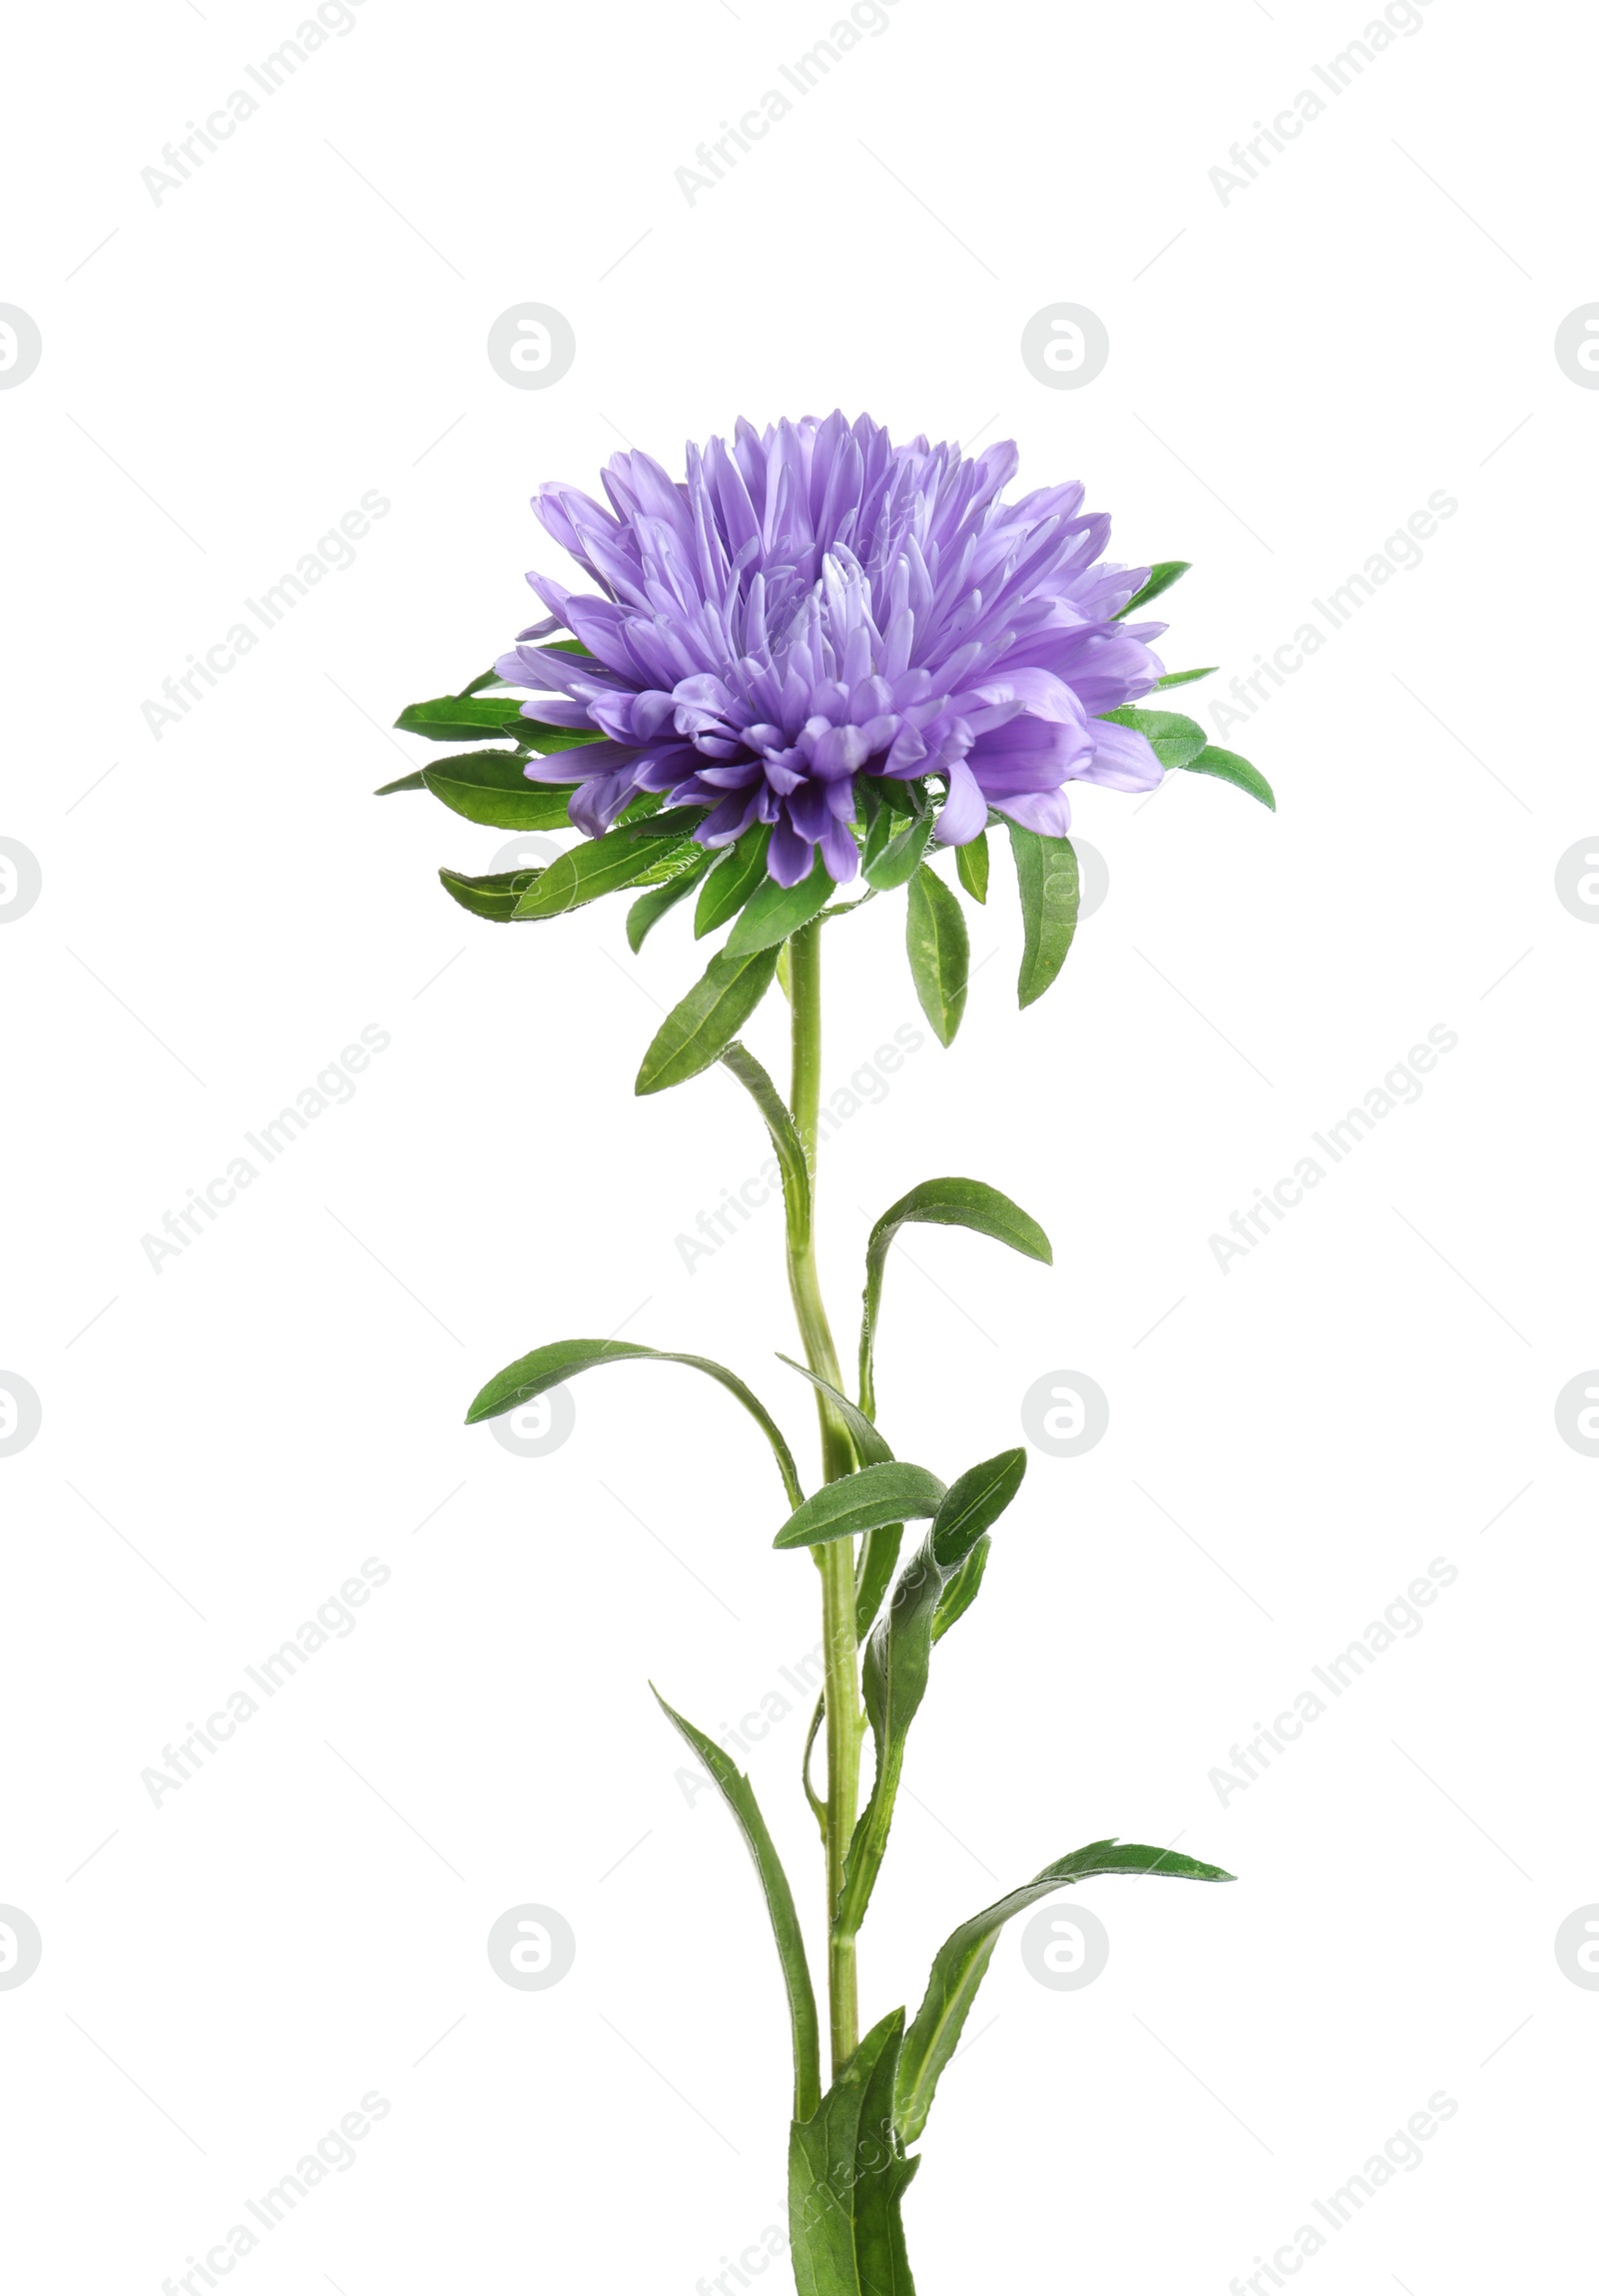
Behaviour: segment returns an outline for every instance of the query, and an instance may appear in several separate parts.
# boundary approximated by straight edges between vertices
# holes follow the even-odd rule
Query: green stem
[[[855,1937],[834,1933],[846,1852],[855,1825],[862,1732],[856,1629],[854,1540],[840,1538],[814,1549],[822,1584],[827,1770],[825,1814],[826,1905],[829,1942],[828,1985],[832,2069],[835,2076],[858,2042]],[[791,1111],[809,1171],[802,1230],[790,1211],[788,1256],[790,1281],[805,1357],[812,1371],[840,1386],[838,1362],[821,1295],[815,1257],[813,1210],[821,1063],[820,920],[802,929],[788,943],[793,1053]],[[824,1477],[829,1481],[852,1470],[853,1451],[845,1425],[819,1390],[817,1400]]]

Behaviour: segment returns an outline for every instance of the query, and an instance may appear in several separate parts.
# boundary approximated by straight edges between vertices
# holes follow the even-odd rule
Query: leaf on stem
[[[774,1538],[773,1544],[779,1551],[813,1546],[871,1530],[879,1525],[935,1515],[945,1494],[945,1486],[925,1468],[896,1460],[869,1465],[824,1485],[799,1505]]]
[[[794,2119],[805,2121],[818,2109],[820,2090],[819,2038],[814,1994],[800,1926],[789,1880],[761,1812],[750,1781],[716,1743],[672,1707],[652,1684],[658,1703],[704,1764],[733,1812],[752,1854],[768,1907],[787,1990],[792,2031],[795,2080]]]
[[[905,2037],[897,2068],[895,2122],[902,2142],[912,2142],[924,2126],[939,2075],[949,2061],[1003,1925],[1016,1914],[1065,1885],[1103,1874],[1146,1874],[1213,1882],[1232,1880],[1227,1872],[1172,1850],[1118,1843],[1112,1838],[1070,1853],[954,1930],[934,1957],[926,1993]]]
[[[980,906],[986,903],[990,861],[986,832],[982,831],[968,844],[955,848],[955,861],[958,880],[969,896]]]
[[[572,828],[567,805],[576,785],[558,786],[530,781],[525,775],[526,753],[489,750],[451,756],[421,769],[421,785],[458,815],[479,824],[529,832]]]
[[[1276,811],[1274,795],[1267,781],[1252,764],[1230,751],[1208,745],[1186,762],[1186,771],[1221,779],[1244,791],[1272,811]]]
[[[865,864],[862,873],[865,883],[876,891],[892,890],[909,881],[921,865],[935,822],[934,811],[930,806],[907,826],[888,838]],[[891,825],[895,817],[885,809],[877,818]]]
[[[1205,747],[1206,737],[1201,727],[1193,720],[1177,713],[1153,711],[1129,705],[1102,714],[1104,722],[1120,725],[1142,735],[1148,742],[1163,769],[1176,770],[1188,765]]]
[[[923,1543],[896,1583],[887,1614],[870,1637],[863,1669],[863,1699],[875,1746],[875,1771],[871,1792],[849,1844],[833,1926],[835,1935],[854,1935],[863,1920],[887,1845],[909,1729],[927,1689],[932,1645],[939,1636],[945,1591],[1018,1489],[1025,1469],[1025,1451],[1013,1448],[966,1471],[945,1494]],[[953,1615],[974,1597],[980,1577],[980,1566]]]
[[[776,972],[777,950],[767,949],[739,958],[726,949],[713,958],[701,980],[669,1015],[647,1050],[635,1086],[636,1095],[647,1096],[690,1080],[719,1060],[764,998]]]
[[[868,1240],[859,1350],[860,1406],[869,1418],[874,1415],[873,1355],[885,1261],[891,1244],[901,1225],[913,1222],[965,1226],[1045,1264],[1052,1263],[1051,1246],[1042,1228],[1012,1200],[989,1184],[961,1177],[943,1177],[919,1183],[888,1208],[874,1224]]]
[[[544,754],[583,746],[602,738],[598,728],[571,729],[542,724],[523,716],[518,691],[492,696],[480,694],[442,697],[409,705],[396,720],[396,729],[436,741],[480,741],[508,737]]]
[[[629,909],[626,924],[627,936],[631,950],[637,954],[656,924],[695,890],[712,866],[713,857],[697,848],[693,858],[680,859],[680,865],[665,882],[642,895]]]
[[[968,984],[969,946],[965,923],[957,899],[927,865],[921,864],[909,880],[906,931],[906,951],[919,1004],[939,1043],[947,1049],[958,1029],[964,1009]]]
[[[771,835],[770,827],[759,825],[746,832],[733,846],[721,850],[714,872],[703,885],[696,913],[695,939],[704,938],[738,913],[766,878],[766,857]]]
[[[809,922],[825,905],[834,888],[822,862],[818,846],[809,874],[796,886],[785,888],[769,877],[757,888],[738,917],[726,946],[727,956],[744,957],[781,945]]]
[[[1124,619],[1150,603],[1182,577],[1191,568],[1191,562],[1168,561],[1154,563],[1145,582],[1114,619]]]
[[[792,2125],[790,2152],[790,2219],[793,2235],[792,2262],[799,2296],[913,2296],[901,2218],[901,2198],[920,2161],[906,2158],[895,2130],[893,2102],[904,2015],[902,2008],[885,2017],[863,2037],[812,2115]]]
[[[780,1428],[752,1390],[734,1373],[713,1360],[695,1354],[655,1349],[643,1344],[612,1339],[569,1339],[540,1347],[507,1366],[482,1388],[469,1407],[466,1424],[474,1424],[499,1416],[589,1368],[620,1361],[650,1360],[687,1365],[715,1379],[738,1399],[762,1427],[774,1451],[792,1505],[799,1505],[802,1494],[793,1456]]]
[[[598,840],[584,839],[550,865],[517,905],[516,921],[541,920],[563,915],[640,881],[669,855],[679,852],[688,841],[680,829],[661,835],[620,822]]]
[[[1044,994],[1059,974],[1071,944],[1077,921],[1079,890],[1076,856],[1068,840],[1041,835],[1010,824],[1008,830],[1015,863],[1023,925],[1023,954],[1017,982],[1018,1006],[1023,1010]]]

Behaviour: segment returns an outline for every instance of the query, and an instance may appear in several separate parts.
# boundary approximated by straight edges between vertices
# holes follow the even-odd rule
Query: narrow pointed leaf
[[[546,725],[523,716],[519,692],[491,696],[482,694],[441,697],[407,706],[396,721],[396,729],[436,741],[481,741],[509,737],[544,754],[583,746],[601,738],[598,728],[571,729]]]
[[[856,1566],[856,1640],[863,1640],[876,1616],[892,1577],[901,1542],[902,1522],[879,1523],[865,1532]],[[893,1452],[872,1421],[827,1380],[780,1352],[780,1357],[824,1395],[846,1427],[860,1465],[891,1461]]]
[[[422,771],[419,769],[388,784],[380,786],[373,794],[379,796],[414,791],[423,791],[425,787]]]
[[[647,1051],[634,1088],[642,1096],[669,1089],[694,1077],[719,1060],[765,996],[776,971],[777,951],[768,948],[743,958],[724,950],[713,958],[704,976],[666,1019]]]
[[[897,2068],[895,2120],[902,2141],[908,2143],[921,2133],[940,2073],[953,2054],[966,2017],[1005,1921],[1067,1884],[1105,1874],[1147,1874],[1220,1883],[1234,1878],[1223,1870],[1177,1852],[1135,1844],[1119,1844],[1111,1838],[1069,1854],[955,1929],[934,1957],[926,1993],[906,2035]]]
[[[1207,744],[1203,729],[1192,719],[1177,713],[1149,710],[1130,705],[1103,713],[1105,722],[1117,724],[1144,735],[1163,769],[1175,770],[1188,766]]]
[[[446,758],[421,769],[422,785],[458,815],[481,825],[531,831],[571,828],[567,802],[575,785],[559,786],[530,781],[525,775],[526,753],[490,749]]]
[[[467,1424],[475,1424],[502,1414],[590,1368],[614,1362],[648,1360],[680,1364],[700,1370],[735,1395],[761,1427],[771,1445],[792,1504],[799,1505],[802,1495],[792,1452],[775,1420],[748,1386],[725,1366],[696,1354],[655,1349],[647,1345],[613,1339],[571,1339],[544,1345],[507,1366],[482,1388],[468,1409]]]
[[[944,1495],[944,1485],[924,1468],[900,1460],[869,1465],[823,1486],[799,1505],[773,1540],[779,1550],[812,1546],[872,1529],[878,1525],[934,1515]]]
[[[1191,562],[1168,561],[1152,564],[1147,580],[1114,619],[1124,619],[1143,608],[1179,580],[1190,568]]]
[[[895,2131],[893,2105],[904,2012],[898,2009],[868,2032],[838,2074],[813,2116],[792,2125],[790,2153],[791,2260],[799,2296],[914,2296],[901,2221],[901,2199],[920,2161],[906,2158]]]
[[[630,907],[626,923],[627,938],[631,949],[637,954],[656,924],[694,891],[712,864],[712,857],[696,848],[693,858],[682,859],[674,874],[645,894]]]
[[[1076,858],[1069,841],[1041,835],[1007,824],[1015,863],[1023,924],[1023,954],[1017,982],[1018,1006],[1023,1010],[1044,994],[1059,974],[1071,944],[1077,921],[1079,886]]]
[[[817,2111],[820,2099],[820,2062],[817,2018],[812,1982],[792,1889],[749,1780],[717,1744],[673,1708],[651,1684],[659,1704],[711,1774],[737,1820],[753,1857],[768,1907],[788,1995],[794,2058],[794,2120],[804,2121]]]
[[[1178,686],[1197,681],[1215,674],[1216,665],[1173,673],[1167,673],[1156,681],[1157,690]]]
[[[727,1046],[718,1058],[751,1095],[762,1115],[779,1161],[790,1233],[800,1236],[808,1235],[811,1212],[810,1175],[804,1149],[788,1107],[768,1072],[743,1044],[736,1041]]]
[[[875,1424],[852,1402],[826,1379],[778,1350],[780,1359],[801,1375],[826,1397],[848,1430],[860,1463],[864,1465],[892,1461],[894,1454]]]
[[[1221,779],[1244,791],[1272,811],[1276,811],[1274,795],[1267,781],[1252,764],[1232,752],[1212,746],[1207,746],[1186,762],[1186,771]]]
[[[932,1638],[935,1644],[969,1607],[980,1588],[991,1548],[991,1538],[985,1533],[977,1539],[961,1566],[945,1581],[934,1614]]]
[[[909,880],[906,932],[906,951],[919,1004],[939,1043],[947,1048],[958,1029],[966,1001],[969,963],[969,946],[965,923],[957,899],[924,863]]]
[[[986,832],[982,831],[968,844],[955,848],[956,873],[960,883],[970,897],[980,905],[986,904],[990,861]]]
[[[909,881],[921,865],[935,822],[933,810],[929,806],[924,813],[888,838],[863,868],[864,881],[876,891],[892,890]],[[879,818],[892,824],[894,817],[885,811]]]
[[[1007,1450],[961,1474],[948,1490],[935,1516],[930,1536],[932,1552],[940,1568],[949,1572],[960,1567],[978,1538],[987,1531],[1013,1499],[1025,1474],[1027,1455],[1024,1446]]]
[[[680,831],[657,836],[618,824],[598,840],[585,839],[552,863],[518,905],[519,920],[541,920],[563,915],[640,881],[667,855],[680,851],[687,841]]]
[[[770,827],[758,826],[746,832],[733,847],[724,849],[712,874],[703,885],[696,911],[695,938],[704,938],[738,913],[767,878],[766,857],[771,835]]]
[[[923,1181],[896,1201],[876,1220],[868,1240],[859,1350],[860,1405],[869,1418],[874,1415],[873,1355],[885,1260],[900,1226],[916,1222],[967,1227],[1047,1265],[1052,1262],[1051,1244],[1039,1224],[999,1190],[981,1182],[956,1176]]]
[[[810,921],[825,905],[834,888],[822,864],[818,847],[809,875],[792,888],[783,887],[770,877],[758,887],[737,918],[725,949],[728,956],[743,957],[780,945]]]
[[[472,878],[444,868],[439,871],[440,881],[456,902],[474,915],[495,922],[515,922],[521,900],[545,873],[541,868],[529,869]]]
[[[910,1726],[925,1694],[946,1591],[992,1523],[1015,1494],[1025,1469],[1025,1450],[1013,1448],[965,1472],[946,1492],[923,1543],[896,1583],[886,1616],[871,1634],[862,1669],[863,1700],[875,1747],[875,1770],[871,1790],[848,1847],[834,1925],[834,1934],[855,1934],[863,1920],[887,1844]],[[952,1614],[957,1615],[977,1591],[975,1578]]]

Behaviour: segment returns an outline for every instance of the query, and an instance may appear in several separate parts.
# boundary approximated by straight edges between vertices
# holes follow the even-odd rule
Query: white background
[[[689,1271],[675,1240],[767,1153],[730,1079],[634,1101],[641,1049],[702,963],[681,910],[634,961],[619,902],[516,933],[465,918],[433,871],[487,869],[504,840],[416,796],[371,800],[421,749],[384,731],[403,704],[474,676],[531,616],[523,569],[567,572],[525,508],[543,477],[592,485],[608,454],[841,404],[912,434],[1019,441],[1025,485],[1083,476],[1124,560],[1189,557],[1165,660],[1248,672],[1440,489],[1459,511],[1240,731],[1281,809],[1178,775],[1152,803],[1089,791],[1076,816],[1111,878],[1052,995],[1016,1014],[1018,928],[1002,855],[955,1049],[929,1040],[829,1147],[821,1187],[825,1279],[846,1347],[868,1220],[919,1177],[969,1171],[1012,1192],[1055,1237],[1052,1271],[959,1232],[914,1231],[890,1267],[879,1393],[889,1439],[945,1476],[1014,1440],[1032,1381],[1074,1367],[1109,1395],[1109,1434],[1083,1458],[1034,1457],[976,1608],[941,1652],[862,1958],[866,2014],[913,2002],[952,1923],[1074,1845],[1115,1831],[1222,1861],[1237,1886],[1095,1885],[1112,1958],[1086,1992],[1039,1987],[1008,1932],[936,2106],[906,2216],[919,2289],[1227,2290],[1441,2089],[1459,2112],[1304,2270],[1318,2293],[1566,2284],[1589,2245],[1595,2000],[1556,1967],[1555,1928],[1598,1894],[1591,1797],[1595,1462],[1560,1440],[1553,1397],[1594,1362],[1592,930],[1555,899],[1556,861],[1596,830],[1591,731],[1574,699],[1590,611],[1596,400],[1555,364],[1556,325],[1592,297],[1591,36],[1574,13],[1440,1],[1225,204],[1207,174],[1363,29],[1360,7],[1242,0],[1062,12],[904,0],[722,181],[689,204],[674,174],[829,29],[825,0],[552,10],[371,0],[188,181],[154,201],[140,174],[296,29],[292,6],[162,3],[23,15],[10,33],[3,300],[39,324],[39,370],[0,400],[9,666],[0,829],[39,858],[43,895],[1,938],[9,1115],[1,1362],[42,1397],[39,1437],[3,1460],[5,1801],[0,1896],[39,1924],[43,1963],[0,2002],[10,2277],[30,2290],[158,2292],[373,2089],[393,2110],[238,2271],[248,2292],[564,2288],[688,2295],[783,2218],[787,2035],[775,1963],[744,1849],[711,1796],[690,1803],[646,1677],[714,1732],[752,1710],[817,1638],[811,1567],[768,1551],[783,1499],[760,1437],[718,1390],[670,1368],[589,1377],[565,1448],[525,1460],[460,1421],[483,1377],[546,1338],[610,1330],[732,1361],[814,1450],[791,1346],[776,1209]],[[371,1555],[392,1572],[358,1620],[158,1808],[140,1776]],[[140,1242],[371,1023],[393,1041],[337,1106],[159,1273]],[[1357,1686],[1225,1807],[1208,1775],[1440,1555],[1459,1578]],[[372,489],[392,505],[355,554],[158,742],[140,709]],[[1207,1241],[1440,1023],[1459,1045],[1312,1195],[1224,1272]],[[918,1013],[885,901],[828,945],[828,1091]],[[819,1934],[798,1698],[750,1764]],[[554,1990],[511,1991],[484,1953],[492,1919],[524,1900],[565,1913],[578,1959]],[[1112,355],[1089,388],[1048,391],[1021,364],[1021,327],[1057,300],[1099,313]],[[571,319],[577,362],[551,390],[510,389],[485,356],[490,323],[527,300]],[[777,1063],[776,999],[750,1036]]]

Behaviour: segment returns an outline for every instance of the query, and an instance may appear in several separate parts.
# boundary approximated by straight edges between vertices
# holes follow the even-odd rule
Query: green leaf
[[[1181,578],[1190,568],[1191,562],[1168,561],[1152,564],[1147,580],[1114,619],[1124,619],[1151,602]]]
[[[713,857],[698,848],[691,858],[680,858],[679,865],[663,883],[641,896],[629,909],[625,928],[630,947],[636,955],[656,924],[695,889],[712,865]]]
[[[524,717],[517,693],[498,695],[448,696],[409,705],[396,720],[396,729],[436,741],[479,741],[511,736],[525,747],[548,753],[583,746],[602,738],[597,728],[572,729],[545,725]]]
[[[1094,1843],[1061,1859],[954,1930],[934,1957],[926,1993],[907,2033],[897,2067],[895,2119],[902,2142],[911,2142],[922,2131],[939,2075],[954,2052],[959,2035],[1005,1921],[1066,1884],[1108,1873],[1154,1874],[1212,1882],[1232,1880],[1225,1871],[1174,1851],[1112,1841]]]
[[[1016,1446],[966,1471],[951,1485],[939,1507],[929,1535],[932,1555],[942,1570],[955,1570],[963,1563],[975,1543],[1013,1500],[1026,1470],[1026,1448]]]
[[[867,885],[878,891],[892,890],[910,881],[920,866],[935,823],[934,811],[929,806],[922,814],[889,838],[865,865],[862,874]],[[893,816],[885,810],[877,818],[891,824]]]
[[[1156,689],[1163,689],[1194,682],[1215,674],[1215,665],[1176,673],[1167,673],[1156,681]]]
[[[901,2198],[920,2161],[905,2158],[894,2127],[893,2100],[904,2013],[901,2008],[867,2032],[810,2118],[792,2124],[790,2152],[791,2259],[799,2296],[914,2296],[901,2221]]]
[[[946,1487],[925,1468],[897,1460],[868,1465],[823,1486],[799,1505],[772,1542],[779,1551],[812,1546],[847,1537],[882,1524],[935,1515]]]
[[[777,951],[768,948],[743,958],[725,950],[714,957],[700,981],[668,1016],[647,1050],[634,1088],[637,1095],[644,1096],[674,1087],[702,1073],[722,1056],[765,996],[776,971]]]
[[[373,794],[379,796],[414,791],[422,791],[425,787],[422,771],[420,769],[380,787]]]
[[[818,846],[810,872],[800,884],[787,889],[769,877],[755,892],[738,917],[725,949],[730,957],[746,957],[781,944],[810,921],[825,905],[834,888],[823,865]]]
[[[1025,1450],[1009,1450],[965,1472],[946,1493],[921,1546],[896,1583],[887,1614],[871,1635],[863,1664],[863,1699],[875,1746],[875,1770],[869,1799],[856,1824],[846,1855],[833,1928],[835,1935],[854,1935],[862,1922],[887,1845],[910,1725],[923,1699],[928,1682],[932,1645],[952,1618],[945,1614],[944,1593],[1018,1488],[1025,1469]],[[976,1592],[974,1579],[954,1610],[955,1617]]]
[[[575,785],[556,786],[530,781],[525,774],[526,753],[486,750],[451,756],[421,769],[421,784],[454,812],[478,824],[527,831],[569,829],[568,801]]]
[[[989,852],[985,830],[979,833],[971,842],[955,849],[955,861],[958,880],[969,896],[980,905],[985,904],[989,879]]]
[[[748,1091],[762,1114],[780,1165],[790,1233],[808,1235],[811,1206],[809,1170],[804,1149],[789,1110],[767,1070],[741,1043],[733,1042],[720,1055],[721,1062]]]
[[[848,1430],[859,1461],[862,1465],[886,1463],[892,1460],[894,1454],[875,1424],[829,1381],[779,1350],[778,1358],[798,1372],[826,1397]]]
[[[1177,713],[1145,710],[1139,707],[1125,706],[1102,714],[1102,720],[1128,728],[1144,736],[1163,769],[1176,770],[1189,765],[1205,747],[1206,737],[1201,727],[1192,719]]]
[[[732,1370],[698,1354],[661,1350],[646,1345],[612,1339],[571,1339],[547,1344],[508,1365],[482,1388],[469,1407],[466,1424],[475,1424],[500,1415],[588,1369],[613,1362],[647,1360],[681,1364],[699,1370],[733,1393],[761,1426],[771,1444],[792,1505],[799,1505],[802,1496],[793,1456],[779,1426],[753,1392]]]
[[[937,1040],[947,1049],[957,1031],[964,1008],[968,982],[969,942],[959,903],[942,881],[923,863],[909,880],[906,931],[906,949],[918,1002]]]
[[[755,1863],[773,1926],[789,2002],[795,2071],[794,2119],[804,2121],[818,2110],[820,2091],[819,2039],[814,1994],[801,1931],[791,1886],[748,1779],[718,1745],[673,1708],[651,1684],[659,1704],[710,1773],[736,1818]]]
[[[1272,811],[1276,810],[1274,796],[1268,783],[1255,767],[1234,753],[1208,745],[1196,756],[1186,762],[1186,770],[1221,779],[1246,792]]]
[[[442,867],[438,874],[443,885],[457,903],[475,915],[493,922],[510,922],[516,919],[519,902],[545,873],[539,867],[479,877],[468,877]]]
[[[618,824],[599,839],[584,839],[548,867],[522,897],[514,914],[516,921],[544,920],[568,913],[642,880],[665,856],[679,851],[688,842],[681,831],[659,836]]]
[[[856,1638],[863,1639],[875,1618],[892,1577],[901,1542],[902,1522],[896,1521],[875,1525],[864,1534],[856,1566]],[[888,1462],[894,1454],[874,1423],[827,1380],[780,1351],[780,1358],[806,1379],[827,1399],[848,1430],[858,1461],[863,1465]]]
[[[932,1638],[935,1644],[969,1607],[980,1588],[991,1546],[991,1538],[985,1533],[977,1540],[961,1565],[946,1581],[939,1596],[933,1619]]]
[[[1023,926],[1023,954],[1017,982],[1018,1007],[1024,1009],[1043,995],[1059,974],[1071,944],[1077,921],[1079,886],[1076,857],[1068,840],[1042,836],[1010,823],[1008,832],[1015,862]]]
[[[898,1229],[907,1222],[964,1226],[1046,1264],[1053,1263],[1049,1240],[1037,1222],[1000,1191],[981,1181],[949,1176],[921,1182],[891,1205],[875,1222],[868,1239],[859,1349],[860,1408],[874,1417],[873,1352],[886,1256]]]
[[[695,938],[701,940],[737,914],[767,877],[766,858],[771,836],[770,827],[759,825],[746,832],[733,846],[723,849],[718,864],[702,888],[695,919]]]

